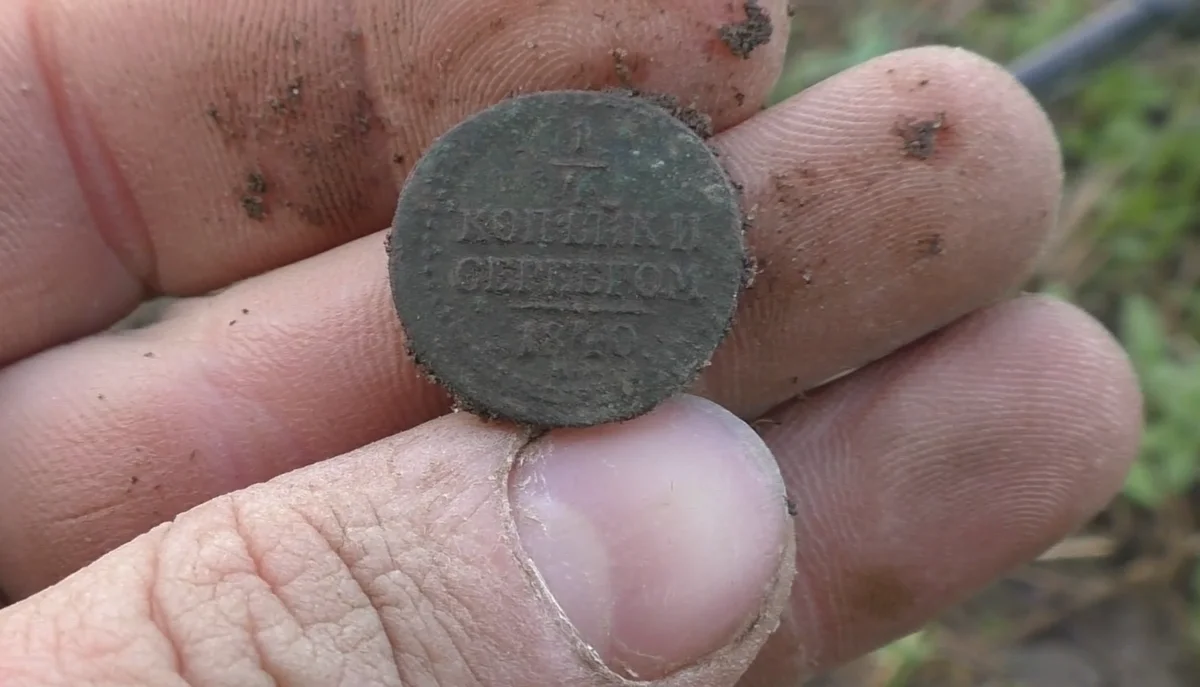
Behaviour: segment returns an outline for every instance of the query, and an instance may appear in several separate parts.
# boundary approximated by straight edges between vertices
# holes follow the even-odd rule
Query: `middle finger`
[[[746,205],[756,216],[750,237],[762,274],[743,300],[735,329],[700,383],[705,394],[748,418],[831,374],[878,357],[1005,293],[1024,276],[1051,223],[1060,183],[1057,147],[1040,108],[998,67],[960,51],[926,48],[892,55],[852,70],[719,136],[715,144],[746,192]],[[154,524],[198,502],[400,431],[446,410],[445,398],[408,364],[388,292],[382,235],[375,235],[240,284],[214,297],[184,303],[161,324],[123,335],[97,337],[39,355],[0,374],[0,537],[0,583],[20,596],[54,580]],[[945,113],[926,148],[914,150],[908,120]]]

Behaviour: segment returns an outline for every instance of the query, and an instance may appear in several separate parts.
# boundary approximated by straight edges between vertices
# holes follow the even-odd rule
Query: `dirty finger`
[[[884,355],[984,305],[1010,295],[1029,275],[1054,225],[1062,186],[1060,151],[1051,124],[1037,102],[999,66],[964,50],[936,47],[900,51],[855,67],[724,133],[716,143],[730,172],[748,189],[745,202],[754,219],[749,238],[758,261],[759,277],[743,299],[733,335],[726,341],[698,392],[721,400],[750,418],[799,392]]]
[[[443,2],[360,0],[331,3],[284,0],[110,3],[91,0],[44,0],[0,5],[0,170],[0,310],[6,317],[0,336],[0,364],[102,329],[130,312],[147,294],[196,295],[321,252],[387,226],[403,177],[432,140],[466,116],[513,93],[553,89],[628,86],[669,94],[710,114],[716,128],[725,128],[757,112],[781,67],[787,33],[783,0],[736,4],[721,0],[458,0]]]

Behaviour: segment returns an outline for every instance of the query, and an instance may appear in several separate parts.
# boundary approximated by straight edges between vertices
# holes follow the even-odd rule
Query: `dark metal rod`
[[[1101,10],[1049,44],[1010,64],[1010,71],[1037,97],[1043,99],[1052,96],[1064,85],[1084,74],[1095,70],[1128,53],[1157,32],[1172,25],[1197,8],[1197,0],[1123,0]]]

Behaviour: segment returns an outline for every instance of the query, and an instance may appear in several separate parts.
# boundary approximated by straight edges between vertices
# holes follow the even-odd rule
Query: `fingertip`
[[[968,433],[963,428],[975,423],[993,445],[1010,444],[1011,461],[982,462],[1008,479],[1039,485],[1041,499],[1058,512],[1052,539],[1066,535],[1108,505],[1119,490],[1139,452],[1143,428],[1143,400],[1136,372],[1122,344],[1101,322],[1075,304],[1043,294],[1025,294],[973,314],[870,369],[859,384],[886,384],[900,393],[916,395],[918,387],[931,408],[946,402],[949,397],[963,397],[957,406],[959,429],[951,415],[928,417],[931,427],[924,435],[936,438],[930,447],[955,436],[964,442]],[[975,399],[968,404],[965,393],[973,387]]]
[[[926,46],[899,50],[861,63],[793,97],[793,105],[779,109],[797,124],[818,119],[844,131],[843,136],[866,153],[871,147],[878,166],[902,169],[911,179],[907,185],[914,190],[923,187],[921,177],[951,174],[963,180],[942,190],[930,189],[926,203],[954,206],[957,187],[964,185],[971,197],[975,226],[1003,222],[1011,257],[1028,261],[1054,223],[1063,182],[1062,152],[1053,126],[1042,106],[1004,67],[976,53],[958,47]]]
[[[1004,66],[975,52],[960,47],[942,46],[922,46],[897,51],[862,66],[882,73],[883,93],[890,93],[901,100],[927,103],[925,108],[945,116],[936,135],[936,148],[964,148],[962,173],[989,177],[999,194],[1007,193],[1009,198],[1021,198],[1028,222],[1012,222],[1014,231],[1029,226],[1026,235],[1034,248],[1042,246],[1055,224],[1065,178],[1060,141],[1048,114],[1032,93]],[[905,146],[911,149],[914,143],[906,139]],[[936,157],[935,147],[929,159]]]
[[[1132,366],[1117,340],[1098,322],[1074,305],[1042,296],[1023,296],[978,312],[779,411],[765,437],[779,459],[799,510],[795,525],[804,542],[797,563],[799,572],[782,635],[752,672],[777,681],[813,667],[824,669],[912,631],[948,607],[1019,565],[1028,562],[1088,522],[1116,496],[1139,447],[1142,423],[1140,394]]]
[[[521,542],[549,592],[585,643],[615,672],[627,678],[647,680],[664,677],[734,644],[734,650],[755,646],[752,628],[764,620],[777,620],[792,575],[790,548],[793,538],[781,473],[768,448],[751,428],[723,408],[694,397],[672,399],[645,416],[621,424],[551,433],[528,447],[509,482]]]
[[[1003,299],[1028,278],[1042,253],[1055,223],[1062,187],[1062,165],[1054,132],[1040,106],[1018,82],[994,62],[959,48],[929,47],[899,51],[848,69],[721,134],[713,140],[733,178],[745,188],[745,205],[752,220],[746,235],[760,271],[739,303],[739,325],[717,353],[699,391],[751,418],[839,373],[874,361],[976,310]]]
[[[1077,522],[1082,522],[1107,506],[1125,482],[1134,461],[1138,458],[1144,430],[1144,400],[1138,376],[1129,354],[1115,335],[1098,320],[1076,305],[1044,294],[1030,294],[1000,305],[983,314],[983,318],[1014,318],[1026,335],[1040,339],[1036,347],[1030,346],[1031,364],[1045,366],[1045,376],[1062,391],[1062,410],[1071,420],[1071,432],[1081,434],[1096,450],[1079,452],[1080,458],[1092,460],[1080,472]]]

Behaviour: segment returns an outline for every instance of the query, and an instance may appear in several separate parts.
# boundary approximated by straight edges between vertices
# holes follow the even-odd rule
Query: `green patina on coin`
[[[656,104],[622,94],[570,91],[541,93],[509,99],[462,122],[436,141],[412,172],[401,195],[388,247],[392,295],[412,353],[419,365],[470,412],[542,428],[587,426],[634,418],[689,387],[728,331],[747,269],[738,194],[713,152],[696,133]]]

